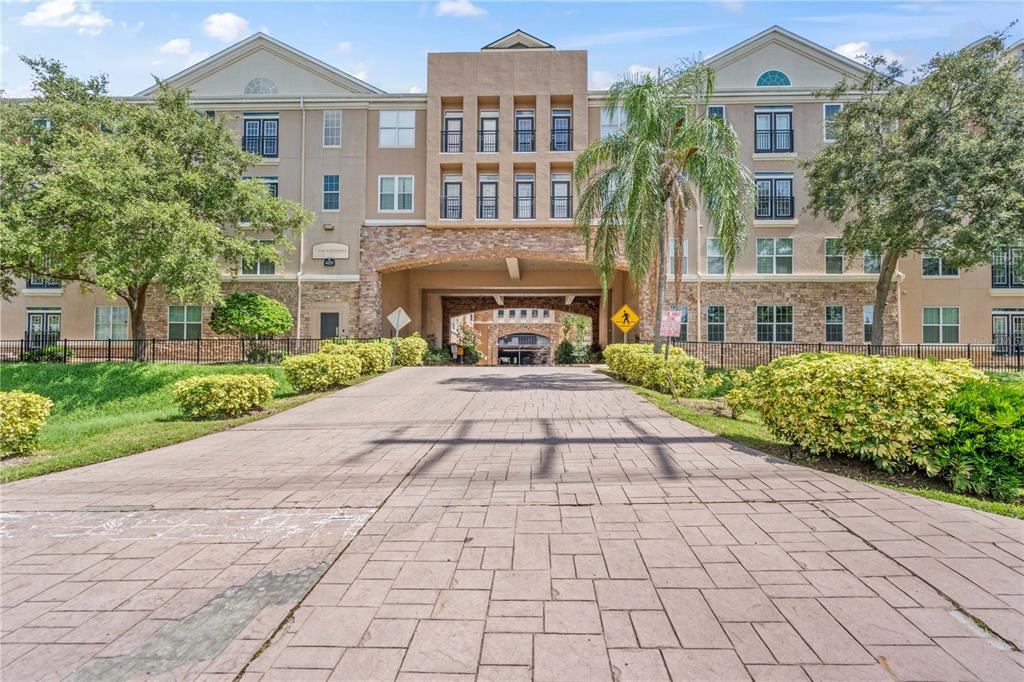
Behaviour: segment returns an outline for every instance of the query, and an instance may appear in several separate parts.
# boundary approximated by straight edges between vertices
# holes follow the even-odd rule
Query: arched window
[[[784,73],[778,70],[769,70],[760,75],[756,82],[756,87],[767,87],[790,86],[791,82],[788,76]]]
[[[278,94],[278,89],[276,83],[270,79],[263,77],[257,77],[250,81],[245,88],[244,94],[249,95],[255,95]]]

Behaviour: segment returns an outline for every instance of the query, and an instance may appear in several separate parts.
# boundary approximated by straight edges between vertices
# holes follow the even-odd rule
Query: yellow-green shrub
[[[780,357],[754,371],[748,381],[727,396],[727,402],[736,411],[757,410],[768,429],[776,436],[797,444],[813,453],[850,455],[874,462],[880,468],[887,470],[904,469],[916,462],[915,453],[932,444],[953,421],[945,406],[948,399],[968,380],[985,378],[965,361],[948,362],[847,354],[816,353]]]
[[[321,345],[321,352],[342,353],[350,350],[356,353],[362,363],[361,374],[381,373],[387,371],[392,365],[393,347],[391,342],[384,340],[378,340],[361,342],[340,340],[325,343]]]
[[[176,382],[172,388],[175,400],[185,415],[194,418],[232,417],[242,415],[252,411],[269,401],[277,385],[275,381],[268,376],[260,374],[213,374],[192,377]]]
[[[359,358],[352,354],[319,352],[315,354],[289,357],[282,360],[282,367],[288,380],[295,389],[301,392],[323,391],[354,383],[362,373]]]
[[[604,350],[604,358],[610,370],[624,381],[662,392],[671,393],[676,396],[694,396],[702,389],[706,380],[704,365],[700,360],[689,356],[680,348],[670,348],[668,361],[660,354],[654,354],[652,346],[641,344],[610,344]]]
[[[369,374],[372,370],[363,367],[363,362],[362,355],[356,350],[357,342],[346,342],[326,341],[321,344],[319,353],[333,355],[344,355],[355,359],[359,367],[359,374]]]
[[[4,454],[25,454],[30,453],[35,444],[38,433],[49,415],[53,402],[48,398],[34,393],[18,391],[0,392],[0,451]]]
[[[423,364],[428,345],[426,341],[417,333],[410,336],[399,338],[397,344],[397,351],[395,355],[395,364],[398,366],[419,366]]]

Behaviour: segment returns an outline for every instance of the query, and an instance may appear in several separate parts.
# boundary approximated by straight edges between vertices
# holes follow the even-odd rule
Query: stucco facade
[[[620,269],[604,302],[581,239],[571,226],[575,189],[569,180],[577,154],[615,119],[604,109],[605,92],[588,90],[587,52],[560,50],[519,30],[478,51],[427,54],[428,84],[426,94],[389,94],[260,33],[168,79],[171,84],[191,89],[196,108],[223,119],[244,146],[262,155],[246,176],[272,184],[280,196],[300,203],[316,217],[272,271],[225,279],[225,290],[258,291],[286,303],[296,320],[293,336],[368,336],[391,333],[384,316],[401,305],[413,319],[403,333],[418,331],[443,344],[451,314],[519,305],[579,312],[583,303],[594,318],[593,339],[603,344],[623,339],[607,319],[623,303],[636,308],[643,320],[633,336],[649,337],[653,333],[654,278],[637,286]],[[716,73],[714,113],[723,116],[739,135],[743,162],[766,189],[767,200],[748,225],[748,242],[727,282],[699,205],[690,212],[684,233],[682,268],[667,275],[669,304],[686,307],[688,340],[765,341],[764,313],[771,307],[790,327],[770,333],[797,342],[863,343],[865,316],[871,315],[876,279],[863,254],[837,254],[826,241],[840,236],[840,228],[806,211],[805,177],[799,163],[827,145],[827,117],[841,102],[825,102],[814,94],[864,67],[776,26],[706,60]],[[913,255],[900,261],[887,309],[887,343],[953,342],[991,343],[994,327],[1024,334],[1024,283],[1015,275],[1004,282],[988,265],[954,273]],[[98,323],[108,307],[121,305],[98,292],[25,281],[17,298],[0,304],[0,337],[22,339],[34,324],[57,325],[61,338],[90,339],[129,332]],[[157,289],[146,307],[149,334],[166,339],[171,306],[190,303],[165,300]],[[209,337],[209,306],[203,306],[202,324],[187,332]],[[154,92],[146,90],[134,98],[146,102]],[[937,316],[943,329],[927,328]]]

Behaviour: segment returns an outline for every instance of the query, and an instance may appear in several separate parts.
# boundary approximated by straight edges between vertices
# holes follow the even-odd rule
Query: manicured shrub
[[[38,433],[49,415],[53,402],[48,398],[34,393],[19,391],[0,392],[0,454],[29,454],[35,445]]]
[[[559,365],[574,364],[578,362],[577,349],[570,340],[564,338],[556,347],[554,353],[554,362]]]
[[[654,390],[672,394],[677,397],[693,397],[701,391],[705,384],[705,372],[703,363],[698,359],[690,357],[680,348],[670,347],[668,360],[661,354],[654,354],[652,346],[643,344],[611,344],[604,348],[604,358],[611,371],[626,382],[636,384]]]
[[[191,377],[177,382],[172,387],[175,400],[185,415],[194,418],[236,417],[251,412],[269,401],[277,385],[273,379],[265,375],[257,374],[211,374]]]
[[[427,351],[428,346],[426,341],[417,332],[412,335],[407,337],[400,337],[397,342],[397,347],[395,355],[395,364],[398,366],[419,366],[424,364],[424,357]]]
[[[344,342],[336,340],[326,340],[321,343],[319,353],[333,355],[344,355],[352,358],[356,361],[360,375],[373,373],[370,368],[364,367],[362,356],[356,349],[357,342]]]
[[[1024,382],[970,381],[947,401],[946,408],[954,421],[942,434],[936,447],[923,449],[921,461],[928,475],[943,477],[955,491],[987,495],[1003,500],[1012,500],[1020,496],[1024,480]]]
[[[917,457],[923,448],[931,446],[956,421],[946,410],[946,403],[966,381],[985,377],[965,361],[948,362],[847,354],[811,353],[777,358],[765,366],[758,367],[747,382],[730,392],[726,402],[736,411],[757,410],[767,428],[776,436],[794,443],[813,453],[849,455],[870,461],[883,470],[904,470],[917,463]]]
[[[342,339],[322,343],[321,352],[340,354],[345,354],[349,352],[354,352],[361,362],[361,374],[367,374],[383,373],[391,367],[393,354],[393,343],[385,340],[364,341],[366,342],[349,341]]]
[[[62,345],[54,344],[32,350],[24,354],[22,360],[29,363],[62,363],[72,358],[74,354],[70,348],[66,350]]]
[[[276,300],[257,293],[235,293],[228,296],[211,311],[210,327],[219,334],[252,337],[267,337],[288,332],[293,326],[293,318],[287,306]]]
[[[282,361],[282,367],[289,382],[299,392],[323,391],[351,384],[357,380],[362,373],[360,360],[356,355],[344,352],[340,353],[322,352],[308,355],[288,357]]]

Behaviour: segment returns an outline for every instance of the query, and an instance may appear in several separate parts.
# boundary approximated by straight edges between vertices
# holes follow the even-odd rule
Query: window
[[[443,177],[443,193],[441,199],[441,219],[461,219],[462,215],[462,177],[452,175]]]
[[[277,158],[279,149],[278,138],[279,123],[278,114],[274,113],[253,114],[244,114],[243,125],[243,133],[242,146],[245,151],[267,158]]]
[[[725,263],[720,246],[720,240],[716,239],[708,239],[706,244],[707,256],[707,270],[708,274],[725,274]]]
[[[864,334],[863,338],[865,343],[870,343],[872,339],[873,329],[873,305],[868,305],[863,307],[863,326]]]
[[[677,240],[674,238],[670,238],[669,243],[668,261],[666,271],[667,277],[674,277],[676,273],[675,270],[677,251]],[[688,240],[684,238],[682,242],[681,267],[681,274],[687,274],[688,247]]]
[[[252,180],[262,182],[265,186],[270,194],[275,197],[279,196],[279,180],[278,176],[258,176],[254,177],[250,176],[243,176],[242,180]],[[249,220],[243,220],[242,223],[247,223]]]
[[[243,258],[241,272],[244,275],[271,275],[275,274],[276,268],[275,262],[271,260],[263,260],[247,261]],[[259,240],[258,244],[273,244],[273,240]]]
[[[323,190],[322,207],[324,211],[336,211],[340,209],[340,175],[323,175]]]
[[[681,306],[677,306],[676,309],[678,309],[680,313],[680,335],[677,337],[679,341],[684,342],[688,341],[688,306],[685,305]]]
[[[994,250],[992,254],[991,269],[991,288],[1024,288],[1024,247],[1003,247]]]
[[[825,103],[823,106],[823,140],[830,143],[836,141],[836,118],[843,106],[841,103]]]
[[[624,129],[626,122],[626,116],[625,109],[621,107],[603,107],[601,110],[601,117],[600,122],[602,138],[615,134]]]
[[[479,181],[478,206],[477,218],[481,219],[498,219],[498,176],[494,175],[481,175]]]
[[[756,309],[756,338],[758,342],[773,342],[788,343],[793,341],[793,306],[770,305],[764,306],[758,305]]]
[[[505,310],[503,309],[498,309],[497,312],[497,318],[501,319],[505,317]]]
[[[517,110],[515,113],[515,152],[531,152],[535,150],[535,137],[534,114],[533,110]]]
[[[202,307],[195,305],[169,305],[168,310],[168,339],[175,340],[181,340],[188,339],[193,340],[201,338],[202,322]]]
[[[551,176],[551,196],[552,200],[551,213],[551,218],[556,219],[568,219],[572,217],[572,197],[570,175],[567,173],[558,173]]]
[[[539,309],[531,309],[531,317],[534,318],[538,318],[539,316]]]
[[[108,340],[124,340],[129,338],[129,323],[128,308],[123,306],[96,306],[94,317],[94,339],[99,341]]]
[[[865,251],[863,258],[863,272],[869,274],[880,274],[880,254],[870,251]]]
[[[516,316],[516,310],[514,309],[509,309],[508,314],[509,319],[514,319]]]
[[[444,116],[444,126],[442,132],[442,137],[441,152],[446,153],[458,153],[462,152],[463,115],[461,111],[447,111]]]
[[[382,148],[415,147],[415,132],[416,112],[412,110],[380,110],[379,115],[379,135],[378,146]]]
[[[755,219],[762,220],[788,220],[794,218],[793,179],[791,175],[756,174],[755,179],[757,191]]]
[[[707,118],[717,118],[723,120],[726,118],[725,113],[725,105],[711,105],[707,107]]]
[[[923,342],[937,344],[954,344],[959,343],[959,307],[923,307]]]
[[[244,90],[244,95],[257,95],[278,94],[278,88],[275,82],[269,78],[261,77],[257,77],[248,82]]]
[[[413,176],[379,176],[379,199],[378,210],[382,212],[411,212],[413,208],[413,186],[414,180]]]
[[[551,147],[552,151],[572,151],[572,130],[571,121],[572,111],[568,109],[554,109],[552,112],[552,130]]]
[[[544,309],[543,312],[543,316],[545,319],[550,318],[551,314],[551,310],[549,309]]]
[[[323,130],[323,147],[341,147],[342,111],[324,111]]]
[[[26,288],[31,289],[59,289],[62,287],[60,280],[53,278],[43,276],[35,275],[26,278]],[[47,270],[51,269],[51,259],[45,256],[41,262],[41,268]]]
[[[32,120],[31,125],[32,129],[35,134],[30,136],[30,142],[34,142],[38,134],[48,133],[52,128],[52,122],[50,119],[42,118]]]
[[[514,188],[514,219],[534,219],[534,176],[529,174],[516,174]]]
[[[480,113],[479,130],[478,151],[482,153],[493,153],[498,151],[499,121],[499,113],[496,111],[483,111]]]
[[[755,153],[789,153],[794,151],[792,123],[792,107],[761,107],[755,109]]]
[[[842,274],[844,270],[844,253],[841,244],[841,240],[837,238],[825,238],[825,270],[826,274]]]
[[[726,311],[725,306],[717,305],[709,305],[707,308],[707,340],[710,342],[724,342],[726,337]]]
[[[827,305],[825,308],[825,341],[829,343],[842,343],[844,339],[844,307],[840,305]]]
[[[932,253],[924,252],[922,259],[922,274],[926,277],[954,277],[959,276],[959,268],[944,263],[942,257]]]
[[[788,76],[780,70],[769,70],[762,73],[758,78],[756,82],[756,87],[773,87],[790,86],[791,82]]]
[[[793,274],[793,238],[765,238],[756,240],[757,268],[757,274]]]

